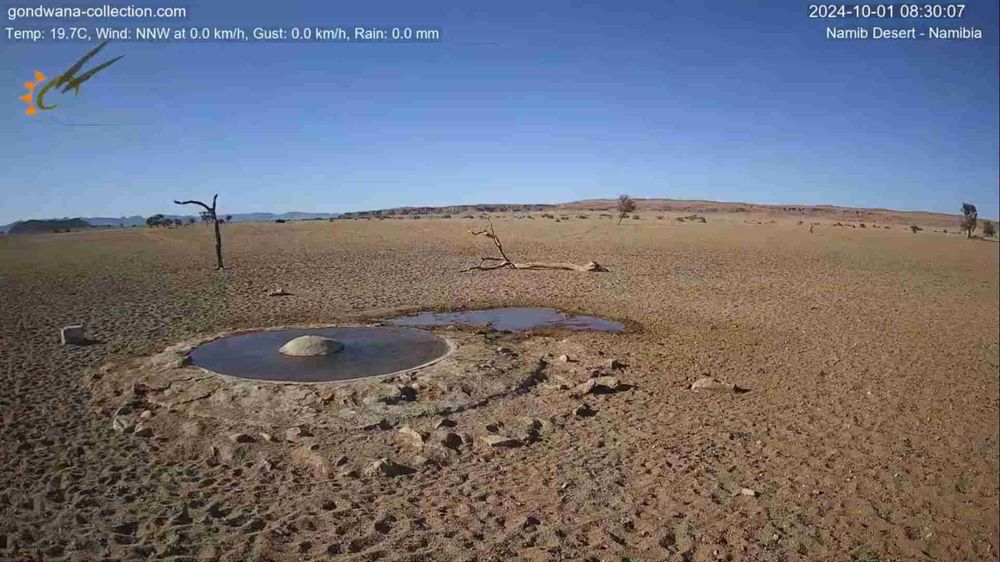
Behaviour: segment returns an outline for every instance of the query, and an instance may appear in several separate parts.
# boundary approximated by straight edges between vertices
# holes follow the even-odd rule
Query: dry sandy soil
[[[214,273],[210,231],[202,226],[0,238],[0,389],[0,559],[410,560],[569,559],[616,560],[998,560],[998,316],[998,243],[925,231],[817,226],[812,234],[794,220],[717,214],[701,225],[644,215],[619,226],[594,214],[587,220],[495,219],[497,229],[515,259],[602,263],[611,272],[521,271],[458,273],[491,251],[486,240],[469,236],[470,220],[391,220],[226,225],[227,274]],[[398,311],[539,304],[635,322],[626,334],[460,335],[495,356],[472,375],[507,377],[548,355],[550,375],[576,384],[613,357],[628,365],[614,374],[628,387],[616,393],[581,396],[539,383],[448,416],[469,440],[435,462],[423,462],[414,446],[399,439],[402,424],[430,434],[441,412],[402,420],[389,414],[380,426],[314,425],[311,437],[285,439],[286,426],[261,427],[258,417],[193,417],[189,410],[144,404],[141,388],[109,393],[104,381],[180,341],[229,330],[292,324],[355,323]],[[526,416],[540,421],[540,429],[520,447],[494,449],[482,442],[491,423],[517,429]],[[122,433],[111,427],[117,400],[142,402],[154,434]],[[750,389],[742,394],[694,392],[688,386],[704,374]],[[59,346],[58,327],[82,321],[95,342],[85,346]],[[366,468],[382,456],[416,470],[398,477],[366,474]],[[310,406],[316,419],[342,407],[332,394]],[[226,436],[236,431],[257,437],[237,448]],[[572,413],[585,402],[597,413],[586,418]],[[275,284],[293,295],[267,297]],[[578,362],[560,363],[554,359],[565,352]]]

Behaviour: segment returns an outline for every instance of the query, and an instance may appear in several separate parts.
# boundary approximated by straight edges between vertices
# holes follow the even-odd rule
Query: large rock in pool
[[[322,356],[331,355],[338,352],[344,348],[343,344],[338,341],[325,337],[310,335],[306,335],[291,340],[281,347],[279,351],[283,354],[293,356]]]

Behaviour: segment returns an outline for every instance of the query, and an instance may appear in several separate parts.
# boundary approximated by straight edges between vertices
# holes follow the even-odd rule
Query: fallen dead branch
[[[483,236],[493,240],[500,257],[482,257],[479,264],[461,271],[465,272],[476,271],[487,271],[505,268],[521,270],[565,270],[581,272],[605,272],[609,270],[595,262],[591,261],[584,265],[580,265],[566,262],[514,262],[507,255],[500,239],[495,233],[492,221],[488,219],[489,228],[477,231],[473,230],[468,231],[474,236]]]

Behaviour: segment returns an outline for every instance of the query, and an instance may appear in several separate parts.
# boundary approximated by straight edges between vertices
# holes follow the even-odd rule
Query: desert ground
[[[226,273],[215,272],[211,230],[203,225],[0,237],[0,414],[0,560],[523,560],[986,561],[999,559],[998,358],[1000,244],[927,229],[834,227],[832,221],[721,213],[695,224],[647,214],[622,222],[574,210],[569,220],[494,216],[493,221],[511,257],[527,261],[599,262],[609,272],[523,271],[460,272],[493,252],[489,240],[468,234],[482,219],[361,220],[224,225]],[[545,371],[542,378],[451,413],[433,409],[408,417],[389,407],[376,422],[348,423],[337,416],[351,399],[351,384],[318,385],[294,405],[314,420],[310,427],[289,427],[277,401],[234,414],[226,379],[213,380],[208,392],[165,406],[147,399],[143,363],[179,342],[227,331],[288,325],[364,324],[392,314],[496,306],[546,306],[626,321],[629,331],[520,334],[442,329],[478,353],[465,368],[473,381],[516,380],[516,373]],[[445,417],[462,439],[437,457],[399,436],[403,427],[434,440]],[[577,384],[608,370],[623,384],[616,393],[579,394]],[[530,435],[513,447],[492,447],[483,438],[500,426],[512,432],[528,423]],[[139,404],[148,432],[113,423],[123,404]],[[692,391],[691,384],[706,375],[748,390],[742,393]],[[89,345],[60,345],[59,327],[85,323]],[[397,477],[370,469],[380,457],[413,469]],[[401,380],[430,395],[418,372]],[[265,395],[281,385],[260,384],[247,391]],[[267,296],[278,285],[291,295]],[[183,393],[187,378],[170,383]],[[585,403],[593,415],[574,414]]]

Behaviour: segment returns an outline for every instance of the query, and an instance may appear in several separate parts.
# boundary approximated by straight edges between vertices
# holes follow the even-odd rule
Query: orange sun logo
[[[43,82],[46,78],[41,72],[36,70],[34,74],[34,81],[25,82],[24,85],[28,91],[27,93],[19,98],[22,101],[29,105],[25,114],[31,116],[37,114],[37,110],[33,102],[33,94],[37,86]]]

